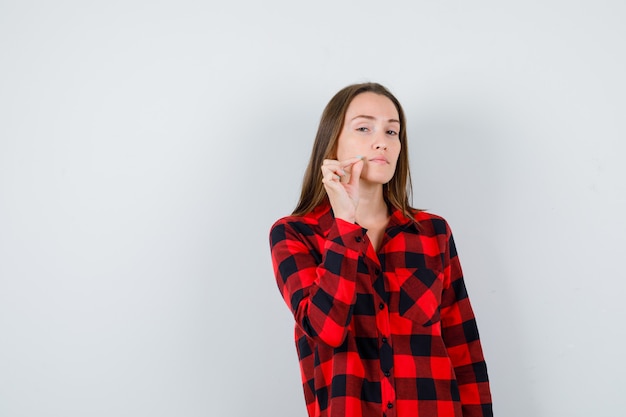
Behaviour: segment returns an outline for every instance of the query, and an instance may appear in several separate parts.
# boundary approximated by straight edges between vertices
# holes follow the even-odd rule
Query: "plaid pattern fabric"
[[[269,233],[273,265],[279,289],[296,320],[295,338],[308,414],[312,417],[393,417],[492,416],[491,398],[487,373],[474,315],[469,301],[451,231],[443,218],[423,212],[416,214],[419,228],[398,210],[393,210],[379,253],[374,252],[363,227],[333,217],[330,205],[325,205],[302,217],[286,217],[276,222]]]

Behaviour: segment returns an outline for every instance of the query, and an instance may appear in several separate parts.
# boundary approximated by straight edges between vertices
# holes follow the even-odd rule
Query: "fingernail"
[[[359,155],[357,156],[356,157],[356,158],[361,159],[363,159],[363,156]]]

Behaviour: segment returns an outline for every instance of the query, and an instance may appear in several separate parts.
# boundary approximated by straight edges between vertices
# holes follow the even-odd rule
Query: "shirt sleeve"
[[[446,224],[446,249],[444,259],[444,285],[441,308],[442,336],[454,369],[458,385],[464,417],[493,417],[490,389],[486,367],[475,318],[468,296],[460,264],[451,231]]]
[[[279,289],[286,303],[291,310],[297,323],[308,336],[333,347],[339,347],[345,339],[356,299],[356,281],[358,260],[367,250],[366,230],[357,225],[336,218],[326,238],[314,234],[308,225],[283,219],[274,224],[270,233],[270,243],[273,267]],[[318,248],[315,239],[322,239]]]

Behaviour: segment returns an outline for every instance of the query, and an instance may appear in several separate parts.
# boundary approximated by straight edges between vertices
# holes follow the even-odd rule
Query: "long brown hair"
[[[401,148],[395,172],[389,183],[383,185],[383,197],[388,206],[394,207],[402,211],[407,218],[412,219],[414,214],[417,210],[411,207],[409,201],[412,194],[412,186],[409,166],[406,121],[403,110],[399,102],[393,94],[383,86],[377,83],[363,83],[348,86],[339,91],[329,102],[323,111],[314,143],[310,159],[304,175],[300,199],[295,210],[292,214],[300,216],[308,213],[327,200],[326,192],[323,186],[321,168],[324,159],[335,159],[338,139],[342,129],[347,109],[354,98],[358,95],[366,92],[370,92],[382,95],[390,99],[395,106],[399,115],[400,127],[399,137]]]

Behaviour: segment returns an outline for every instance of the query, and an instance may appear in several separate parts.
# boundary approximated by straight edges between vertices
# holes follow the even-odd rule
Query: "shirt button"
[[[384,376],[387,377],[391,376],[390,375],[390,372],[384,372]]]
[[[383,337],[382,340],[383,343],[387,343],[387,338],[385,337]]]
[[[375,273],[376,275],[380,275],[381,271],[379,269],[375,269]]]
[[[393,404],[390,402],[388,402],[387,407],[389,409],[393,408]]]
[[[384,309],[384,303],[381,302],[379,305],[379,309],[382,310]]]
[[[358,237],[355,237],[356,242],[362,242],[362,237],[360,236],[356,236]]]

